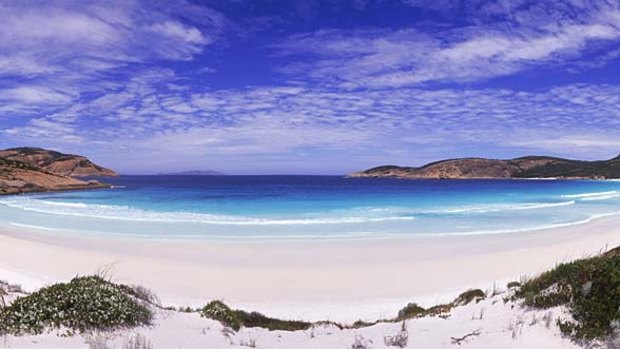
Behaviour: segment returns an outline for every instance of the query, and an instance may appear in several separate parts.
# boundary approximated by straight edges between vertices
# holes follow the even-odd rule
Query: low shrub
[[[454,303],[442,304],[436,305],[426,309],[422,307],[415,303],[410,303],[399,311],[397,317],[394,319],[384,321],[395,322],[418,317],[435,316],[443,317],[450,312],[450,311],[455,305]]]
[[[603,338],[613,333],[613,324],[620,320],[620,255],[616,253],[609,253],[604,255],[562,264],[538,277],[525,282],[515,295],[522,298],[526,305],[537,308],[548,308],[562,305],[566,306],[572,317],[570,321],[558,320],[561,331],[578,339],[586,339]]]
[[[265,328],[269,330],[280,330],[289,331],[306,330],[310,328],[312,324],[307,322],[299,321],[282,320],[271,318],[257,312],[246,312],[237,310],[243,326],[248,327],[258,327]]]
[[[426,310],[426,314],[432,316],[443,316],[447,314],[451,311],[454,306],[454,304],[450,303],[448,304],[444,304],[436,305],[431,307]]]
[[[50,329],[66,328],[70,332],[85,332],[89,330],[106,330],[124,327],[133,327],[148,324],[152,317],[151,311],[124,291],[124,286],[114,284],[97,276],[75,277],[68,283],[61,283],[46,287],[26,296],[18,298],[0,311],[0,332],[18,335],[23,334],[38,334]]]
[[[200,312],[201,316],[207,318],[215,320],[220,322],[224,325],[230,327],[236,331],[240,329],[242,324],[240,319],[237,315],[237,313],[221,301],[215,300],[207,304]]]
[[[215,300],[206,305],[200,312],[201,316],[219,321],[223,324],[237,331],[242,327],[258,327],[265,328],[269,330],[281,330],[288,331],[305,330],[310,328],[312,324],[307,322],[297,321],[282,320],[268,317],[258,312],[248,312],[241,310],[233,310],[221,301]]]
[[[478,301],[484,299],[485,295],[483,291],[479,289],[474,289],[461,293],[453,302],[449,303],[436,305],[426,309],[415,303],[410,303],[399,311],[397,317],[392,321],[399,321],[416,317],[435,316],[446,316],[454,307],[466,305],[475,300]]]
[[[485,299],[485,294],[482,290],[478,289],[471,289],[462,293],[454,300],[453,304],[458,306],[470,304],[473,301],[479,301]]]
[[[397,316],[397,320],[402,320],[420,316],[426,315],[426,311],[427,310],[415,303],[410,303],[400,310],[399,311]]]
[[[506,287],[509,289],[514,288],[520,287],[521,285],[521,283],[517,281],[512,281],[508,283]]]
[[[389,320],[383,320],[367,321],[360,319],[354,322],[350,325],[346,325],[342,327],[344,328],[353,329],[357,329],[369,327],[382,322],[386,322]]]

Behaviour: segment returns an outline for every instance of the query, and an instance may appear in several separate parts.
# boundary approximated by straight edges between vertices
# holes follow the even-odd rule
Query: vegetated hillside
[[[530,178],[538,178],[561,177],[571,178],[575,177],[590,178],[620,178],[620,156],[609,160],[597,161],[586,161],[564,160],[551,162],[545,165],[529,169],[519,173],[517,177]]]
[[[403,178],[461,179],[492,178],[502,179],[511,178],[590,178],[595,179],[620,178],[620,156],[609,160],[595,161],[583,161],[543,156],[528,156],[509,160],[502,160],[479,158],[465,158],[444,160],[427,164],[421,167],[403,167],[390,165],[377,167],[367,170],[350,174],[348,177],[356,178],[363,177],[380,177]]]
[[[30,164],[41,168],[53,173],[66,176],[78,177],[101,176],[116,176],[117,174],[113,171],[98,165],[92,162],[87,158],[83,156],[69,154],[65,154],[55,151],[38,148],[23,147],[21,148],[13,148],[4,150],[0,150],[0,157],[9,160],[14,160]]]
[[[101,188],[109,187],[109,185],[94,180],[86,181],[52,172],[36,165],[26,162],[0,157],[0,195],[29,193],[36,192],[70,190]]]

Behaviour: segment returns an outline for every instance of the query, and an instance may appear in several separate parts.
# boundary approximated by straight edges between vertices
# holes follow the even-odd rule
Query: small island
[[[168,176],[215,176],[224,175],[224,173],[208,170],[193,170],[189,171],[176,172],[168,173],[160,173],[157,175]]]
[[[350,174],[346,177],[353,178],[392,178],[415,179],[516,179],[521,178],[534,179],[538,178],[543,179],[615,179],[620,178],[620,156],[608,160],[592,161],[574,160],[545,156],[527,156],[518,158],[506,160],[479,158],[464,158],[443,160],[427,164],[420,167],[404,167],[391,165],[381,166]]]

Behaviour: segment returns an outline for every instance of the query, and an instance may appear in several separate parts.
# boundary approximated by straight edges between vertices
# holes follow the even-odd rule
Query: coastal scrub
[[[283,320],[271,318],[257,312],[248,312],[241,310],[233,310],[221,301],[216,300],[211,302],[201,309],[200,313],[202,317],[208,318],[219,321],[223,324],[237,331],[242,327],[258,327],[265,328],[269,330],[279,330],[290,331],[305,330],[310,328],[312,324],[308,322]]]
[[[565,305],[573,319],[558,320],[558,324],[562,332],[577,339],[601,339],[614,334],[616,325],[620,320],[620,256],[617,251],[613,250],[606,254],[559,265],[555,268],[544,273],[539,276],[524,283],[517,293],[517,297],[523,298],[525,304],[532,307],[545,309]]]
[[[149,324],[152,314],[148,307],[138,301],[127,291],[129,287],[111,283],[98,276],[75,277],[68,283],[59,283],[42,289],[29,295],[18,298],[0,311],[0,332],[17,335],[28,334],[40,334],[47,330],[58,329],[67,329],[68,335],[77,332],[81,333],[91,330],[107,330],[128,327],[133,327]]]

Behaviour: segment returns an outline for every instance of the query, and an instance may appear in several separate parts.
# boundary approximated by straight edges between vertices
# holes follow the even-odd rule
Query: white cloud
[[[226,22],[222,15],[205,7],[200,7],[181,1],[174,4],[138,0],[118,1],[109,2],[53,1],[41,2],[4,1],[0,5],[0,84],[0,98],[12,100],[12,104],[2,106],[0,110],[24,113],[36,110],[37,104],[48,104],[53,101],[69,103],[79,100],[80,95],[90,93],[104,93],[116,89],[142,69],[127,66],[147,63],[157,60],[189,60],[204,50],[219,34]]]
[[[38,104],[64,104],[72,100],[72,96],[62,93],[57,92],[47,88],[34,86],[21,86],[19,87],[11,88],[0,91],[0,101],[11,102],[17,102],[27,104],[31,103]]]
[[[127,157],[126,169],[145,167],[153,158],[169,160],[178,165],[212,161],[238,166],[248,161],[267,167],[283,158],[307,159],[307,166],[325,166],[324,158],[350,170],[383,162],[407,164],[417,164],[436,158],[450,156],[493,156],[499,147],[509,149],[515,155],[550,153],[559,156],[607,157],[615,154],[617,131],[620,127],[620,87],[608,85],[571,85],[537,92],[485,89],[450,89],[428,90],[413,88],[344,91],[330,88],[282,87],[255,87],[201,92],[160,88],[169,84],[167,77],[155,78],[158,74],[146,74],[121,90],[33,121],[26,125],[5,130],[4,135],[18,143],[43,142],[47,145],[67,146],[74,139],[88,139],[88,145],[104,149],[106,154],[121,152]],[[91,120],[97,120],[97,127],[92,127]]]
[[[19,53],[24,56],[38,57],[42,64],[57,65],[65,68],[66,61],[76,58],[87,58],[93,60],[124,62],[133,62],[145,60],[158,56],[157,58],[172,59],[197,53],[214,39],[220,28],[216,26],[204,27],[195,22],[181,23],[174,18],[182,14],[174,12],[174,6],[163,9],[153,6],[153,2],[135,1],[120,1],[105,5],[94,2],[62,3],[69,6],[58,6],[52,1],[25,6],[19,2],[9,2],[2,5],[0,13],[0,45],[4,57]],[[209,15],[218,16],[213,10]]]
[[[282,55],[313,55],[315,59],[304,63],[292,63],[281,68],[282,72],[295,76],[307,76],[323,83],[335,83],[347,88],[366,87],[395,87],[440,81],[471,81],[512,74],[536,65],[569,61],[586,52],[590,46],[601,43],[620,42],[620,5],[593,5],[572,7],[584,12],[575,18],[571,17],[562,18],[563,10],[534,5],[514,12],[503,12],[497,9],[486,9],[492,14],[510,14],[515,17],[501,21],[479,23],[460,28],[424,30],[412,28],[397,30],[323,30],[308,34],[294,35],[278,46]],[[539,10],[547,16],[545,24],[533,19],[540,16]],[[451,8],[448,3],[436,3],[435,6]],[[490,2],[483,2],[487,7]]]
[[[204,44],[208,42],[207,38],[195,27],[187,27],[178,22],[170,21],[166,21],[164,22],[156,23],[150,27],[155,32],[162,34],[171,38],[175,40],[179,40],[184,41],[189,43],[200,44]]]

